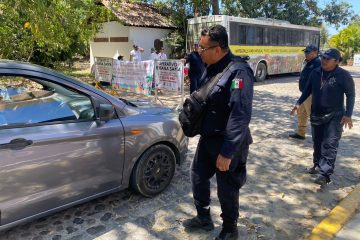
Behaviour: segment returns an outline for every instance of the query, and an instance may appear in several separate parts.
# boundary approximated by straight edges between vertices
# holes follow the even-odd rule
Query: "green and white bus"
[[[199,40],[202,29],[208,26],[219,24],[224,26],[227,30],[229,37],[229,43],[231,51],[236,55],[249,57],[249,63],[253,70],[257,81],[264,81],[267,75],[279,74],[296,72],[300,72],[304,59],[304,54],[302,50],[309,44],[313,44],[319,47],[320,35],[320,28],[291,24],[286,21],[262,18],[253,19],[223,15],[215,15],[211,16],[205,16],[188,19],[187,46],[188,52],[195,42]]]

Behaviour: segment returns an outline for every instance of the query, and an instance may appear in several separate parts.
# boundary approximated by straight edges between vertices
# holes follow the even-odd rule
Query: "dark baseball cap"
[[[336,49],[335,48],[331,48],[327,50],[326,51],[321,53],[320,56],[324,58],[330,59],[341,60],[341,56],[340,52]]]
[[[306,53],[309,53],[313,51],[318,51],[318,47],[312,44],[309,45],[305,47],[306,48],[302,50]]]

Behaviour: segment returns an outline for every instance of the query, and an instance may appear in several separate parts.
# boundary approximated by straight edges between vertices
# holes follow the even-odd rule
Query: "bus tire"
[[[267,68],[265,64],[261,62],[259,63],[258,63],[255,74],[255,77],[257,82],[262,82],[266,79],[267,73]]]

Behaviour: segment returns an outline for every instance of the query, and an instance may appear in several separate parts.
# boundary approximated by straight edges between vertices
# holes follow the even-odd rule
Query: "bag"
[[[228,65],[222,72],[216,75],[213,79],[208,81],[202,86],[197,90],[192,93],[185,101],[179,115],[179,120],[183,130],[184,134],[188,137],[193,137],[200,133],[203,120],[206,114],[208,97],[211,92],[220,79],[224,77],[229,78],[234,71],[238,70],[240,66],[243,62],[239,61],[231,61]]]
[[[311,114],[310,116],[310,120],[311,124],[317,126],[328,123],[333,117],[334,116],[336,112],[329,112],[331,113],[323,114]]]

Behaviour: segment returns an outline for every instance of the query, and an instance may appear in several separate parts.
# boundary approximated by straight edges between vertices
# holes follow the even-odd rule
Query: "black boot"
[[[238,238],[238,234],[237,223],[229,223],[225,222],[224,221],[222,230],[220,233],[215,239],[216,240],[237,240]]]
[[[314,179],[314,183],[315,183],[321,186],[322,187],[324,187],[331,182],[331,180],[329,176],[326,176],[319,174],[315,180]]]
[[[319,167],[316,165],[314,165],[314,166],[308,169],[308,173],[313,175],[314,174],[318,174],[319,172]]]
[[[191,230],[196,230],[201,229],[206,231],[210,231],[214,229],[214,225],[210,214],[210,209],[203,209],[199,211],[198,212],[197,216],[189,219],[184,220],[183,225],[186,229]]]

